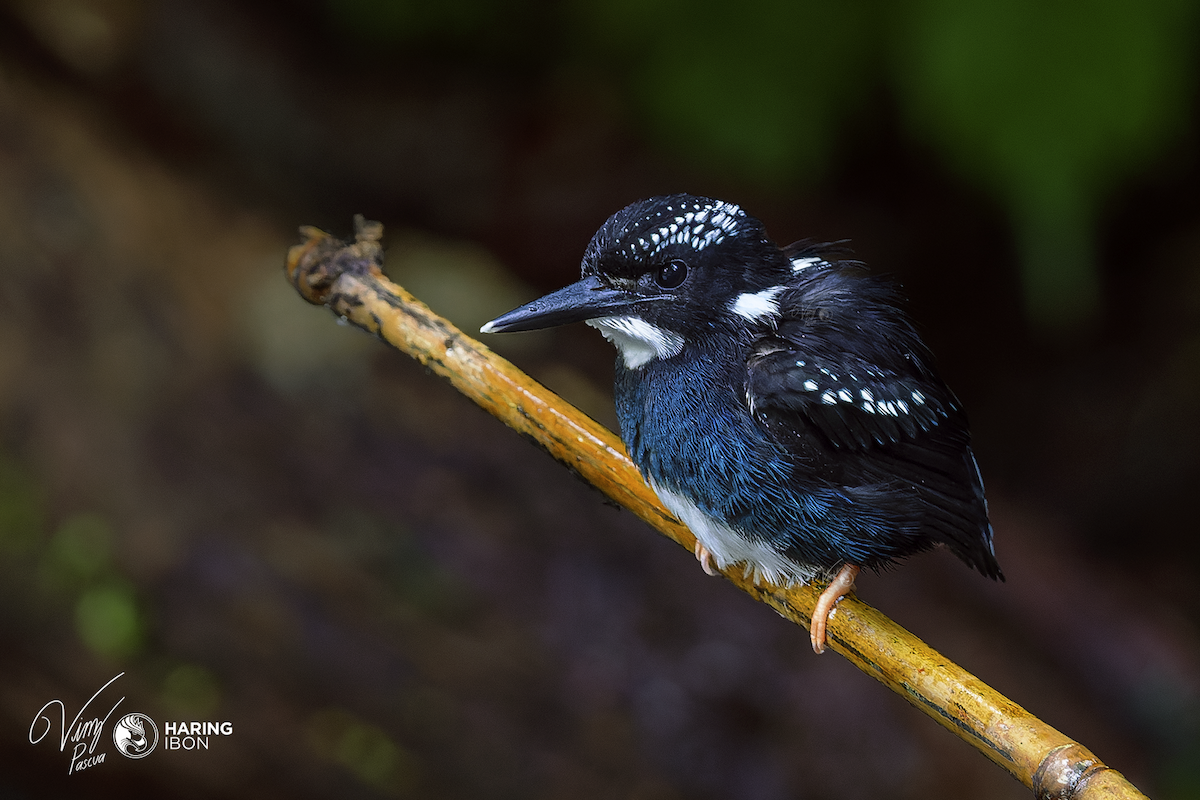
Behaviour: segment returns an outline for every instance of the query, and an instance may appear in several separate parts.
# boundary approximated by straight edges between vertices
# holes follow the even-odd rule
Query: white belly
[[[818,568],[799,564],[785,557],[768,545],[751,539],[705,513],[694,503],[682,495],[667,489],[651,481],[647,481],[664,505],[684,523],[711,554],[718,567],[724,569],[733,564],[744,563],[746,578],[753,574],[755,582],[765,580],[777,585],[802,584],[807,583],[822,570]]]

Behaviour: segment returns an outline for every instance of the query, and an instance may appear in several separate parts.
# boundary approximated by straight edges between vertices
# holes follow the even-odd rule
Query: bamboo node
[[[1032,787],[1038,800],[1072,800],[1078,796],[1085,783],[1098,772],[1109,769],[1100,760],[1085,747],[1077,743],[1070,743],[1054,748],[1044,757],[1033,776]]]

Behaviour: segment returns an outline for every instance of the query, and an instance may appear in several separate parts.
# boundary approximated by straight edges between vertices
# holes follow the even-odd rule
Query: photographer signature
[[[65,752],[68,742],[72,743],[68,775],[103,763],[106,753],[95,753],[99,740],[108,720],[125,698],[119,697],[102,719],[98,716],[84,717],[100,695],[126,673],[122,672],[111,679],[92,695],[75,716],[68,727],[66,723],[66,706],[61,700],[55,699],[48,702],[39,710],[30,726],[29,739],[31,744],[38,744],[57,728],[60,732],[59,739],[60,752]]]

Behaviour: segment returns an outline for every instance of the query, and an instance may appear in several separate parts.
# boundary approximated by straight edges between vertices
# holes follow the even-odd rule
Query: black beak
[[[609,316],[617,316],[639,303],[649,299],[630,292],[606,286],[597,276],[588,276],[573,284],[549,294],[511,311],[485,324],[480,329],[482,333],[495,333],[529,331]]]

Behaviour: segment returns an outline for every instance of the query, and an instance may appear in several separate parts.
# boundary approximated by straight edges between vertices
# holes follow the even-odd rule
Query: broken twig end
[[[354,217],[355,229],[355,242],[348,245],[314,226],[302,226],[299,230],[304,242],[290,248],[284,265],[289,281],[308,302],[318,305],[326,305],[332,284],[343,274],[381,276],[383,259],[382,237],[384,228],[381,222],[366,220],[361,214]]]

